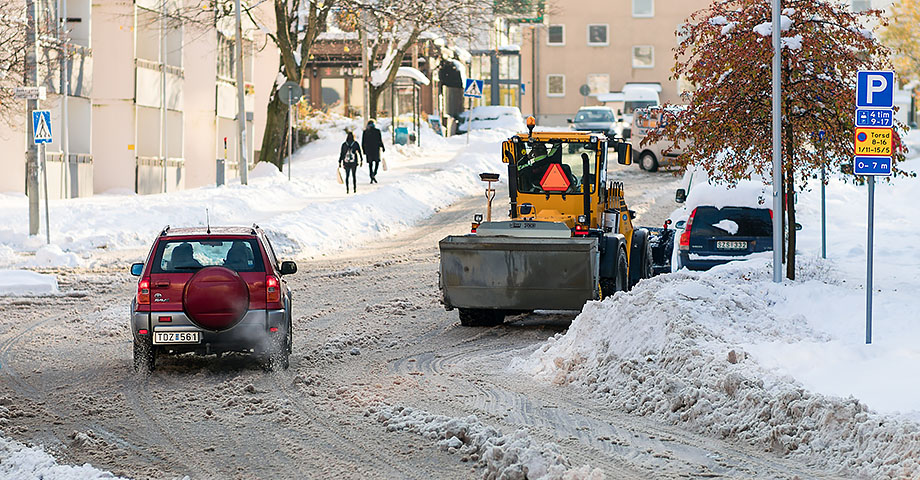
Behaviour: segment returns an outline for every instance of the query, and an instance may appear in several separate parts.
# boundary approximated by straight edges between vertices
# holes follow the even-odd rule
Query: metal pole
[[[28,175],[27,191],[29,208],[29,235],[37,235],[39,231],[39,181],[38,177],[39,165],[39,150],[34,141],[34,132],[32,118],[32,112],[40,107],[37,99],[28,99],[27,104],[27,152],[26,156]],[[38,86],[37,61],[38,55],[37,51],[36,12],[36,6],[33,0],[26,0],[27,28],[27,38],[28,46],[25,53],[25,67],[24,84],[30,86]]]
[[[246,123],[244,77],[243,60],[243,51],[241,17],[241,4],[240,0],[235,0],[236,43],[237,57],[236,75],[238,100],[238,122],[239,134],[238,138],[239,142],[239,168],[241,184],[248,185],[248,170],[246,132]]]
[[[293,144],[292,140],[293,134],[293,117],[292,110],[293,112],[292,102],[293,104],[292,88],[288,88],[288,114],[289,112],[288,121],[288,162],[288,177],[289,181],[291,180],[292,158],[292,148]]]
[[[50,244],[50,230],[49,207],[49,199],[47,175],[46,148],[46,144],[42,143],[40,148],[43,177],[44,196],[45,204],[45,212],[46,238],[47,244]]]
[[[822,234],[822,242],[821,244],[822,258],[827,259],[826,248],[826,204],[825,185],[826,179],[825,166],[822,164],[821,175],[821,212]]]
[[[61,177],[62,185],[65,180],[66,174],[69,171],[67,167],[69,162],[69,127],[68,123],[69,115],[68,111],[69,93],[69,73],[68,64],[69,46],[66,29],[67,27],[67,0],[59,0],[58,8],[59,22],[58,38],[60,42],[63,51],[61,55],[62,62],[61,69],[62,120],[61,127],[62,172]],[[62,188],[62,198],[66,190]]]
[[[872,338],[872,306],[873,288],[872,284],[873,276],[873,250],[874,216],[874,191],[875,183],[873,175],[868,177],[868,186],[869,190],[868,197],[868,227],[867,262],[867,279],[866,290],[867,294],[866,313],[866,344],[871,344]]]
[[[772,124],[773,142],[773,247],[773,281],[777,283],[782,282],[782,253],[783,231],[782,227],[783,213],[782,195],[781,136],[782,131],[781,118],[781,51],[780,28],[780,0],[772,0],[772,36],[774,52],[772,68],[773,79],[772,88],[772,112],[773,120]]]
[[[166,132],[167,126],[167,94],[166,79],[167,53],[166,30],[166,16],[167,0],[162,0],[161,6],[160,27],[159,31],[160,37],[160,49],[161,87],[161,108],[160,131],[160,157],[163,161],[162,178],[163,193],[167,192],[167,171],[168,145],[167,147],[168,136]]]
[[[367,22],[368,15],[366,10],[362,10],[361,16],[365,26],[361,30],[362,67],[363,113],[363,123],[365,127],[371,118],[375,116],[376,112],[369,112],[369,69],[368,46],[369,22]]]

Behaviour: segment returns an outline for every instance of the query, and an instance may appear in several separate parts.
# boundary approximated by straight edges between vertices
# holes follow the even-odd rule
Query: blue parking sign
[[[873,176],[891,176],[891,165],[892,161],[891,157],[864,157],[858,156],[854,158],[854,175]]]
[[[859,71],[857,74],[857,107],[884,108],[892,108],[894,101],[894,72],[890,71]]]

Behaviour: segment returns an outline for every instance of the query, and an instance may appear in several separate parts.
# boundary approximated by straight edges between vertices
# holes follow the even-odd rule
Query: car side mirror
[[[297,272],[297,267],[295,262],[291,261],[284,261],[281,263],[280,274],[283,275],[288,275],[293,274]]]
[[[632,149],[631,144],[624,142],[619,142],[616,147],[618,158],[617,160],[620,165],[630,165],[631,163]]]
[[[573,119],[571,118],[567,118],[567,123],[571,124],[572,122],[573,124]]]
[[[617,114],[618,116],[622,116],[623,115],[623,111],[621,110],[617,110]]]
[[[130,271],[133,276],[140,276],[143,272],[144,268],[144,264],[142,263],[133,263],[131,266]]]
[[[675,201],[677,203],[683,203],[686,201],[687,195],[686,190],[682,188],[676,190]]]
[[[796,231],[800,231],[804,228],[803,227],[800,223],[796,222],[795,225],[795,229]]]

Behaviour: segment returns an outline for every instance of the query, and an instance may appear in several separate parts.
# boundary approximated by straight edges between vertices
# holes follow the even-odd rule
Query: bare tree
[[[369,52],[368,59],[372,76],[369,91],[369,110],[372,116],[377,114],[380,95],[394,83],[399,69],[411,48],[416,45],[421,35],[428,32],[449,37],[468,37],[472,32],[486,30],[491,16],[491,3],[483,0],[347,0],[347,8],[357,12],[356,18],[359,35],[368,35]]]
[[[0,118],[5,125],[11,127],[20,125],[25,112],[23,100],[14,98],[14,91],[16,87],[25,86],[32,86],[26,79],[26,56],[28,44],[27,31],[28,20],[26,14],[25,2],[20,1],[0,2]]]

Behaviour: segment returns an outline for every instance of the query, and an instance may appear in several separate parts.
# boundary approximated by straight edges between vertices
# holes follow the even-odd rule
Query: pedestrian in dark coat
[[[364,131],[362,137],[362,146],[368,162],[371,183],[377,183],[376,176],[379,167],[381,156],[380,152],[385,150],[380,130],[376,128],[373,120],[368,122],[367,127]]]
[[[345,178],[346,192],[350,194],[348,183],[349,176],[351,176],[352,184],[352,191],[356,192],[356,174],[357,168],[363,160],[362,151],[360,145],[355,140],[352,132],[347,132],[347,136],[346,140],[341,147],[339,162],[339,167],[344,167],[346,174]]]

